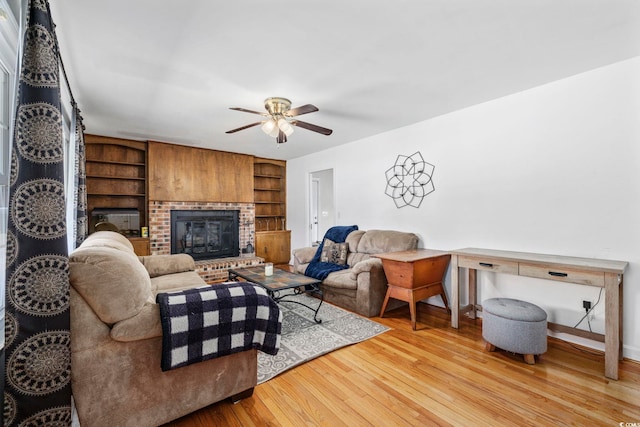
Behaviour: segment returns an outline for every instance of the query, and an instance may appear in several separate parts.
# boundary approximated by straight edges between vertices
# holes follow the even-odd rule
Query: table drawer
[[[518,275],[518,262],[488,258],[473,257],[463,256],[459,256],[458,263],[459,267],[470,268],[480,270],[492,271],[501,273]]]
[[[597,272],[581,270],[576,270],[531,264],[520,263],[519,270],[519,274],[523,276],[568,282],[593,286],[604,287],[604,272]]]

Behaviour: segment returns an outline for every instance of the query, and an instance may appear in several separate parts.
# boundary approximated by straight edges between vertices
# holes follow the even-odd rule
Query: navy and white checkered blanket
[[[207,286],[181,291],[158,294],[156,300],[159,304],[163,335],[161,369],[165,371],[198,362],[250,349],[257,349],[272,355],[279,351],[282,315],[276,303],[269,297],[265,289],[246,282],[231,282],[211,286]]]

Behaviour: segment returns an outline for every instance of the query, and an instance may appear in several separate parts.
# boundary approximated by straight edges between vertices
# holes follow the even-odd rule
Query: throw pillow
[[[347,255],[347,243],[336,243],[329,239],[324,239],[323,247],[320,259],[321,262],[325,262],[330,263],[341,265],[346,265]]]

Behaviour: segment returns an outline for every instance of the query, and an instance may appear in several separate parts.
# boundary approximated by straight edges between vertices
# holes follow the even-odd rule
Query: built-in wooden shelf
[[[289,263],[290,257],[290,231],[286,230],[286,161],[260,158],[254,158],[254,193],[255,215],[255,243],[256,255],[263,258],[268,262],[283,264]]]
[[[256,219],[255,226],[256,232],[281,230],[286,230],[286,162],[281,160],[258,158],[254,158],[254,192],[255,214]]]
[[[147,180],[143,177],[132,177],[118,176],[98,175],[91,175],[90,177],[94,179],[105,179],[126,180],[135,180],[144,181]]]
[[[147,226],[147,209],[148,204],[147,189],[147,143],[143,141],[137,141],[91,135],[86,135],[86,176],[88,212],[90,216],[89,233],[93,232],[95,226],[91,213],[94,209],[123,208],[136,209],[140,214],[140,227]]]
[[[279,174],[266,174],[254,173],[254,177],[258,177],[271,178],[281,179],[283,177]],[[254,165],[256,164],[255,162]]]
[[[112,193],[103,193],[87,192],[88,197],[89,196],[99,196],[120,197],[145,197],[145,194],[141,193],[116,193],[118,194]]]
[[[146,166],[146,163],[131,162],[121,161],[115,161],[99,159],[92,159],[91,162],[93,163],[108,164],[117,165],[138,166]]]

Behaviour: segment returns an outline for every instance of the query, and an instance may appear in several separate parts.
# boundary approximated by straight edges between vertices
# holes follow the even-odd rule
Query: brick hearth
[[[232,268],[240,268],[260,265],[264,264],[264,259],[250,255],[241,255],[240,257],[230,258],[223,258],[211,260],[199,260],[195,262],[196,266],[196,270],[203,279],[210,284],[228,280],[228,270]]]
[[[245,203],[181,202],[150,201],[149,206],[149,232],[151,252],[155,255],[171,254],[171,221],[170,214],[171,210],[240,210],[239,221],[240,225],[239,236],[240,248],[245,248],[249,242],[254,243],[253,238],[255,227],[255,204]],[[263,259],[255,256],[255,254],[242,254],[238,257],[196,261],[196,270],[207,283],[212,283],[226,280],[228,275],[227,271],[231,268],[238,268],[259,265],[264,263]]]

